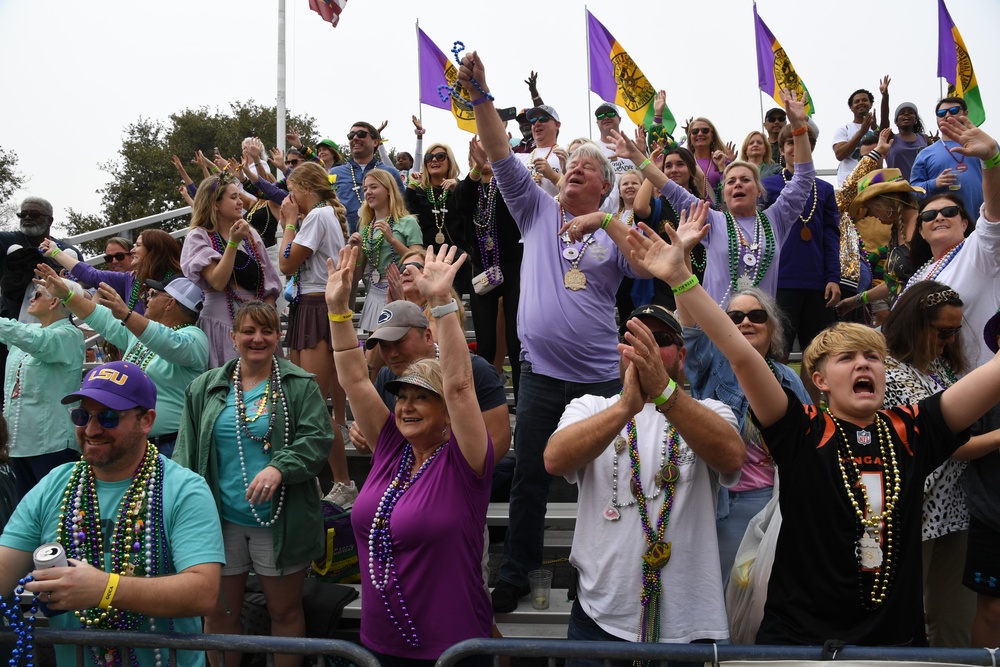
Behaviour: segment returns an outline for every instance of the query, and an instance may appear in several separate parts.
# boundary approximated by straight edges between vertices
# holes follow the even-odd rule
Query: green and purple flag
[[[969,120],[977,126],[982,124],[986,117],[976,77],[969,54],[957,27],[952,20],[943,0],[939,0],[939,33],[938,76],[947,80],[949,84],[948,95],[961,97],[966,102]]]
[[[759,89],[775,100],[779,106],[783,106],[780,94],[781,89],[786,88],[804,96],[806,113],[811,116],[815,110],[815,106],[807,88],[796,72],[784,50],[773,34],[760,18],[757,12],[756,3],[754,3],[753,10],[754,14],[755,36]]]

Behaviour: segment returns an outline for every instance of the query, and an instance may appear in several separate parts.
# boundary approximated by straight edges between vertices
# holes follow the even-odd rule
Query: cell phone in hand
[[[502,121],[510,121],[515,119],[517,115],[517,111],[516,107],[509,107],[497,110]]]

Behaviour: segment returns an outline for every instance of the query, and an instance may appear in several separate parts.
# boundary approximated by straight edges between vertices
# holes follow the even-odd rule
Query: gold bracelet
[[[110,573],[108,583],[98,606],[102,609],[107,609],[110,607],[116,592],[120,579],[120,575],[116,573]]]
[[[345,313],[339,314],[332,313],[328,313],[328,317],[329,321],[334,322],[346,322],[352,320],[354,315],[353,311]]]

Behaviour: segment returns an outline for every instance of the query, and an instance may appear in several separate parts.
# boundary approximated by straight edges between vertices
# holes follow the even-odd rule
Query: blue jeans
[[[540,568],[542,557],[543,539],[548,490],[552,477],[544,468],[543,453],[548,440],[556,428],[566,406],[573,399],[586,395],[613,396],[621,390],[621,382],[617,380],[594,383],[577,383],[564,381],[532,373],[530,362],[522,362],[518,401],[517,422],[514,438],[515,464],[509,507],[510,520],[504,547],[504,559],[499,576],[503,581],[516,586],[527,587],[527,572]]]
[[[585,613],[578,599],[573,602],[567,634],[568,640],[593,641],[607,641],[622,642],[627,641],[605,631],[591,618]],[[567,658],[565,667],[605,667],[605,660],[597,658]],[[668,667],[704,667],[702,662],[668,661],[656,663]],[[609,667],[632,667],[632,660],[609,660]],[[711,640],[697,640],[691,643],[711,643]]]

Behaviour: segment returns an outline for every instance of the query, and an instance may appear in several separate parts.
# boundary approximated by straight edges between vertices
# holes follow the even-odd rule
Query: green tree
[[[18,169],[18,158],[16,153],[0,147],[0,228],[6,229],[13,224],[13,216],[17,209],[14,202],[8,201],[17,190],[23,186],[25,179]]]
[[[80,213],[69,207],[64,224],[68,236],[74,236],[106,227],[104,219],[97,215]],[[76,245],[86,258],[104,252],[105,244],[104,240],[95,240]]]

